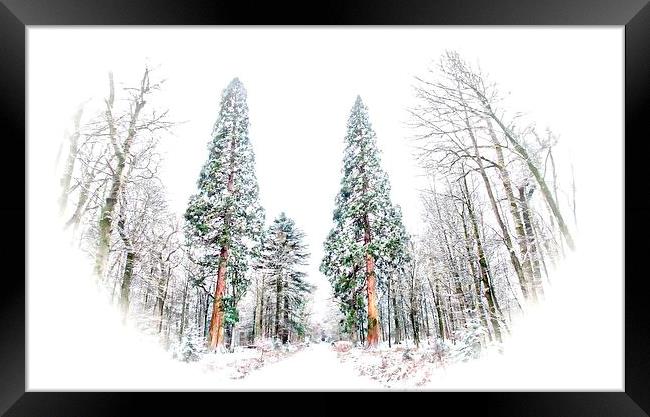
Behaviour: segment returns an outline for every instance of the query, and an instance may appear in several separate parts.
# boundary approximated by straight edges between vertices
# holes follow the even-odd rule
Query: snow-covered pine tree
[[[304,241],[305,235],[283,211],[274,221],[265,233],[266,237],[263,247],[260,265],[269,278],[267,282],[269,293],[273,294],[275,301],[274,334],[284,345],[288,342],[290,330],[299,333],[304,325],[301,321],[307,294],[311,292],[312,286],[305,280],[306,274],[298,268],[305,265],[309,254]]]
[[[333,217],[334,225],[325,242],[325,256],[321,264],[321,271],[329,278],[349,325],[356,326],[358,311],[363,308],[362,291],[366,290],[367,318],[367,346],[372,347],[378,345],[380,333],[377,302],[377,277],[383,275],[388,267],[395,268],[394,261],[404,259],[407,251],[405,233],[399,209],[391,204],[389,179],[381,166],[379,150],[376,143],[376,136],[371,126],[367,109],[358,96],[348,119],[343,165],[343,176],[340,190],[336,198]]]
[[[200,174],[197,193],[191,197],[185,216],[187,223],[187,234],[189,243],[204,268],[216,273],[217,279],[208,339],[210,350],[223,345],[224,322],[237,320],[236,300],[244,293],[248,281],[245,277],[252,252],[264,223],[264,213],[258,201],[258,187],[255,171],[254,153],[248,136],[249,122],[245,88],[239,79],[235,77],[223,92],[219,114],[213,130],[208,159]],[[232,292],[226,296],[226,281],[231,283]]]

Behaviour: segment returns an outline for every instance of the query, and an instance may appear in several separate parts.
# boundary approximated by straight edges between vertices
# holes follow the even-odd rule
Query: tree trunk
[[[158,293],[157,298],[157,307],[156,309],[158,313],[158,333],[162,332],[164,313],[164,308],[166,301],[169,285],[171,271],[169,269],[166,273],[164,270],[164,266],[165,265],[161,264],[161,277],[163,281],[159,285]],[[164,290],[162,287],[164,284]]]
[[[273,320],[273,315],[272,300],[270,296],[266,299],[266,301],[265,306],[266,304],[265,321],[266,331],[265,333],[267,338],[268,338],[272,337],[273,333],[273,326],[272,328]]]
[[[422,304],[423,302],[424,312],[424,317],[425,321],[424,321],[426,328],[427,343],[429,343],[430,335],[431,337],[431,332],[429,320],[429,311],[428,302],[426,298],[423,293]]]
[[[379,319],[381,334],[381,340],[386,340],[385,320],[384,319],[382,302],[380,301],[379,300],[378,307],[379,315]]]
[[[488,177],[483,164],[478,148],[477,140],[467,118],[465,118],[466,126],[474,148],[475,159],[479,167],[479,171],[484,183],[489,200],[496,219],[503,236],[503,241],[508,251],[510,258],[512,264],[521,286],[524,297],[525,298],[529,297],[526,290],[526,283],[521,264],[516,254],[507,228],[502,218]]]
[[[489,108],[489,112],[491,116],[496,122],[504,133],[506,137],[514,147],[517,153],[519,153],[540,186],[540,188],[556,219],[557,219],[560,230],[568,245],[571,250],[575,249],[574,241],[562,216],[558,206],[556,200],[552,195],[548,187],[544,178],[536,167],[526,151],[517,140],[515,140],[510,131],[493,112]]]
[[[413,332],[414,341],[418,348],[420,343],[419,326],[418,320],[417,305],[413,297],[412,298],[409,314]]]
[[[226,284],[226,270],[230,247],[230,243],[228,239],[222,246],[220,252],[220,258],[217,276],[217,284],[215,289],[214,302],[210,326],[209,347],[211,350],[222,349],[224,342],[223,334],[224,330],[224,315],[223,296],[225,292]],[[235,161],[235,154],[236,138],[233,134],[230,143],[229,173],[226,187],[229,195],[233,195],[234,189]],[[224,234],[230,233],[230,226],[231,218],[230,207],[226,207],[224,215]]]
[[[229,254],[229,248],[227,244],[221,247],[217,278],[217,282],[214,295],[214,302],[209,331],[209,349],[214,350],[223,346],[224,318],[224,314],[222,302],[223,296],[225,292],[225,282],[226,266]]]
[[[104,274],[109,251],[113,217],[115,206],[120,196],[123,183],[125,181],[124,172],[127,157],[137,132],[136,125],[140,113],[145,104],[144,95],[148,90],[148,70],[145,70],[145,74],[143,79],[141,88],[130,118],[128,132],[127,136],[122,145],[122,150],[117,143],[117,131],[113,117],[114,89],[113,74],[109,72],[109,84],[110,90],[109,99],[106,100],[106,111],[105,113],[109,131],[109,136],[115,152],[118,162],[116,169],[113,171],[112,182],[109,193],[101,210],[99,225],[99,241],[96,255],[95,270],[97,278],[101,279]]]
[[[543,289],[541,281],[541,276],[540,261],[538,255],[538,250],[531,219],[530,211],[528,203],[528,197],[526,194],[525,189],[523,186],[518,189],[520,199],[522,206],[522,215],[524,223],[526,236],[530,251],[530,257],[532,261],[532,290],[536,298],[538,294],[543,297]]]
[[[401,343],[401,330],[399,318],[399,311],[397,303],[396,294],[396,289],[392,289],[392,301],[394,317],[395,331],[395,337],[394,335],[395,344]],[[399,286],[398,288],[397,290],[399,290]]]
[[[91,194],[90,191],[91,184],[94,180],[100,159],[98,159],[92,168],[85,172],[85,183],[79,185],[80,191],[75,210],[73,214],[65,224],[66,229],[73,225],[73,232],[76,232],[85,209],[86,209],[86,204]],[[105,181],[97,187],[96,192],[98,194],[102,194],[101,189],[105,186]]]
[[[275,328],[274,336],[276,340],[280,338],[282,328],[281,323],[282,292],[283,287],[282,276],[281,270],[276,278],[276,291]]]
[[[415,343],[417,347],[419,347],[420,341],[420,327],[419,318],[421,315],[418,310],[419,306],[419,290],[417,286],[416,270],[417,264],[414,262],[411,266],[412,268],[410,272],[410,283],[409,287],[410,291],[409,304],[409,316],[413,333],[413,338]]]
[[[467,319],[466,314],[467,306],[464,292],[460,283],[459,276],[456,272],[453,279],[455,288],[456,299],[458,303],[460,318],[459,322],[462,322],[462,327],[466,327],[467,323]]]
[[[205,304],[202,303],[201,308],[202,308],[203,316],[203,336],[208,338],[209,334],[208,315],[208,311],[210,303],[210,298],[206,293],[205,298]]]
[[[473,207],[469,199],[469,191],[467,186],[466,177],[463,177],[463,184],[466,197],[468,213],[473,230],[475,239],[477,243],[477,247],[479,262],[479,267],[487,301],[492,325],[496,340],[500,342],[502,341],[500,325],[499,324],[496,298],[490,280],[486,257],[480,237],[478,225],[474,212]]]
[[[118,185],[117,187],[113,187],[110,195],[106,198],[105,203],[101,211],[99,225],[99,243],[96,255],[95,272],[98,279],[103,278],[108,256],[110,245],[110,241],[112,217],[116,202],[117,190],[119,190],[119,182],[115,179],[113,183]]]
[[[179,332],[179,341],[182,337],[184,332],[186,316],[187,302],[187,294],[189,283],[190,282],[186,280],[183,292],[181,314]]]
[[[446,318],[442,309],[440,296],[434,296],[434,303],[436,308],[436,312],[438,317],[438,325],[440,334],[443,341],[448,338],[449,334],[448,329],[449,326],[446,322]],[[436,292],[440,293],[439,292],[439,287],[436,283]]]
[[[126,260],[121,288],[121,292],[120,303],[122,314],[122,320],[125,321],[128,313],[129,305],[129,300],[130,288],[132,280],[134,259],[135,257],[135,253],[131,251],[127,252]]]
[[[437,330],[440,338],[444,341],[445,339],[444,328],[441,309],[439,303],[438,298],[436,294],[438,290],[437,282],[435,286],[428,275],[427,278],[431,290],[432,296],[432,300],[434,304],[435,310],[435,314],[437,321]]]
[[[264,288],[264,281],[262,277],[262,284],[259,290],[259,315],[258,322],[257,326],[258,326],[257,336],[263,338],[264,336],[264,330],[265,316],[264,318],[265,310],[265,306],[264,301],[265,297]]]
[[[477,316],[480,318],[482,325],[489,333],[489,328],[484,310],[483,300],[481,289],[481,283],[479,275],[477,272],[475,262],[475,257],[472,250],[473,243],[470,238],[466,221],[464,208],[461,212],[461,217],[465,241],[465,246],[470,272],[473,278],[475,301],[475,307]],[[463,192],[466,198],[470,197]]]
[[[363,314],[360,314],[359,317],[360,324],[359,329],[359,337],[361,341],[361,344],[364,345],[366,340],[366,338],[364,332],[365,327],[364,326],[364,318]]]
[[[284,301],[283,321],[282,332],[282,344],[285,345],[287,344],[289,337],[289,330],[288,326],[289,320],[289,301],[287,296],[285,294]]]
[[[229,334],[230,338],[228,347],[230,352],[234,352],[235,347],[238,342],[237,337],[238,332],[237,329],[237,322],[233,322],[228,324]],[[232,297],[233,303],[236,303],[237,297],[236,286],[231,286],[232,292]]]
[[[376,278],[375,269],[375,261],[372,255],[367,252],[366,255],[366,274],[367,292],[368,314],[368,322],[367,345],[369,347],[374,347],[378,345],[380,333],[379,332],[379,324],[377,308]],[[364,217],[364,241],[366,248],[366,252],[371,242],[370,227],[367,213]]]
[[[524,281],[522,284],[522,294],[532,297],[533,301],[536,301],[536,293],[532,291],[533,279],[533,275],[531,259],[529,254],[526,236],[518,205],[514,195],[513,188],[509,173],[506,167],[503,152],[489,119],[486,119],[488,130],[494,146],[497,158],[498,169],[509,205],[510,212],[515,226],[515,231],[516,237],[519,247],[522,265],[522,270]],[[527,287],[524,290],[523,286]]]
[[[391,292],[391,288],[392,274],[388,276],[388,287],[387,308],[387,319],[388,331],[388,335],[387,339],[388,339],[389,348],[392,347],[391,340],[391,328],[390,319],[391,321],[390,314],[390,308],[391,296],[392,296]]]
[[[60,199],[59,198],[60,213],[63,214],[66,208],[68,197],[70,190],[70,185],[78,151],[78,142],[80,135],[80,122],[83,111],[83,106],[80,106],[74,116],[74,133],[69,136],[69,148],[64,173],[61,182],[62,189]]]
[[[400,308],[399,308],[401,323],[402,323],[403,339],[401,340],[407,341],[409,338],[408,332],[409,330],[407,315],[407,311],[405,307],[404,294],[400,289],[399,298],[399,304]]]
[[[118,224],[118,230],[127,252],[123,275],[123,278],[121,286],[121,291],[120,304],[122,312],[122,319],[124,323],[127,317],[129,306],[129,298],[132,280],[135,257],[135,252],[131,241],[125,229],[125,219],[122,211]]]

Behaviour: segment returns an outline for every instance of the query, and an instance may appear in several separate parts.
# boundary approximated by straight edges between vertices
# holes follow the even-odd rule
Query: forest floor
[[[190,368],[196,371],[190,379],[193,383],[213,389],[246,390],[330,391],[351,390],[444,390],[465,388],[471,382],[470,387],[480,387],[494,379],[494,373],[504,361],[496,349],[486,349],[480,359],[491,359],[491,362],[479,361],[442,350],[438,344],[422,344],[418,347],[411,344],[401,344],[390,347],[385,342],[373,349],[367,349],[360,346],[355,347],[349,342],[337,342],[333,345],[326,342],[307,345],[291,345],[278,349],[268,346],[251,348],[239,347],[232,353],[206,354]]]
[[[284,361],[304,349],[302,346],[291,345],[286,348],[280,349],[261,347],[250,349],[243,347],[238,347],[235,352],[231,353],[217,354],[205,354],[197,364],[203,372],[215,372],[227,375],[228,378],[237,380],[244,378],[252,372],[269,365]]]
[[[245,378],[239,381],[249,389],[294,390],[341,390],[382,389],[381,384],[367,377],[360,375],[351,364],[344,363],[337,357],[337,353],[329,343],[312,343],[311,345],[283,359],[252,372]]]
[[[338,357],[343,364],[351,365],[358,374],[371,378],[385,388],[396,388],[411,389],[424,388],[435,372],[444,365],[434,350],[425,348],[415,349],[396,345],[392,349],[382,346],[371,350],[357,347],[349,350],[337,353]]]
[[[419,347],[398,345],[391,348],[383,344],[375,349],[365,349],[361,347],[352,347],[347,341],[334,347],[329,343],[314,343],[288,356],[282,356],[271,364],[267,362],[252,370],[240,381],[245,388],[283,390],[364,390],[391,389],[406,390],[429,389],[430,383],[446,374],[447,365],[453,365],[441,357],[432,346],[423,346]]]

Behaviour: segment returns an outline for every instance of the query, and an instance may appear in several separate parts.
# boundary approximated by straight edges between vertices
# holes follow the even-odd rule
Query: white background
[[[54,161],[73,110],[82,100],[107,94],[107,70],[113,69],[117,83],[136,84],[146,62],[157,69],[154,74],[167,79],[158,103],[169,108],[172,119],[185,122],[161,142],[166,159],[162,174],[173,210],[182,214],[205,158],[222,88],[237,75],[248,90],[252,140],[262,201],[269,222],[283,209],[306,232],[312,256],[310,278],[318,287],[315,315],[323,315],[329,290],[327,282],[318,272],[322,243],[330,228],[334,198],[338,190],[345,124],[356,95],[360,94],[368,107],[392,186],[392,199],[402,205],[408,230],[417,234],[420,223],[419,186],[423,183],[413,159],[406,108],[413,103],[413,76],[423,76],[445,49],[455,49],[498,82],[517,109],[560,134],[563,152],[574,160],[578,192],[578,250],[555,275],[553,292],[543,311],[532,314],[513,338],[509,365],[499,378],[458,380],[443,389],[621,389],[623,385],[623,27],[593,28],[253,28],[28,28],[28,389],[128,389],[188,387],[170,372],[162,372],[146,349],[112,323],[118,320],[90,288],[87,261],[60,235],[56,204],[58,192]],[[210,389],[210,383],[191,387]]]

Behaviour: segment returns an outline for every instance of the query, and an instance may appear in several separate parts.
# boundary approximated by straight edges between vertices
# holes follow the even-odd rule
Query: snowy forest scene
[[[27,242],[27,381],[29,390],[584,390],[623,389],[623,31],[619,28],[186,28],[36,28],[28,29]]]

